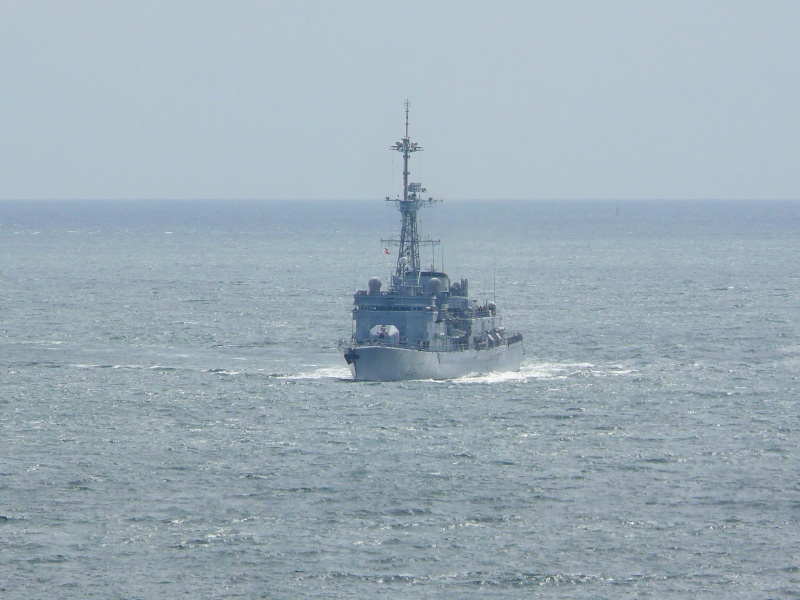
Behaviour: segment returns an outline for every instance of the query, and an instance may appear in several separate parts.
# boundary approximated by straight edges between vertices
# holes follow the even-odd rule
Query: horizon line
[[[114,197],[110,198],[88,197],[81,198],[75,197],[66,198],[0,198],[0,203],[7,202],[360,202],[393,201],[394,199],[385,197],[381,198],[257,198],[253,197],[235,198],[227,198],[197,197],[193,198],[177,197],[147,197],[143,198],[131,197]],[[679,197],[675,198],[665,197],[659,198],[605,197],[583,198],[574,197],[566,198],[546,198],[542,197],[526,198],[436,198],[440,201],[455,202],[638,202],[747,202],[755,201],[760,202],[789,202],[800,201],[799,197],[764,197],[760,198],[748,197],[729,198],[709,197]]]

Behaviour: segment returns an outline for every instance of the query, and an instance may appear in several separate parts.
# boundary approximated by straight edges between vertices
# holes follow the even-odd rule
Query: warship
[[[518,370],[524,354],[522,334],[508,335],[494,301],[479,302],[469,298],[469,283],[466,278],[451,282],[449,276],[434,266],[423,268],[420,261],[420,246],[436,246],[440,241],[419,237],[417,212],[439,201],[431,197],[423,197],[427,190],[419,183],[409,183],[409,160],[412,154],[424,149],[409,137],[409,104],[405,102],[405,136],[389,148],[403,155],[403,196],[385,200],[396,204],[402,219],[400,237],[381,240],[384,245],[398,247],[396,266],[386,290],[378,277],[369,278],[367,289],[355,292],[352,311],[353,327],[351,339],[338,344],[355,380],[378,381],[421,379],[443,380],[494,372]]]

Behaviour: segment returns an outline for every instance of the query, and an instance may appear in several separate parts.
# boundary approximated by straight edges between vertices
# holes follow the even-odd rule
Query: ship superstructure
[[[399,238],[384,239],[382,243],[397,246],[397,263],[387,290],[383,290],[383,283],[375,276],[368,281],[368,289],[355,292],[352,312],[354,325],[351,341],[339,343],[355,380],[447,379],[495,371],[510,371],[519,369],[524,353],[521,334],[508,335],[494,302],[480,303],[469,298],[469,285],[466,278],[452,283],[447,274],[433,266],[423,268],[420,261],[420,245],[437,245],[440,241],[419,237],[417,211],[439,201],[425,196],[426,190],[421,183],[409,182],[409,159],[412,154],[424,149],[409,137],[409,104],[407,100],[405,107],[405,136],[390,148],[401,153],[403,158],[403,192],[401,197],[385,200],[396,203],[402,218]]]

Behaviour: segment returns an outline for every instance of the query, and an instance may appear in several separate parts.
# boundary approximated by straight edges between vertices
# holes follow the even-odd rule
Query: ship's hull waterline
[[[423,351],[387,346],[361,346],[343,349],[347,361],[354,379],[360,381],[389,381],[422,379],[443,380],[455,379],[471,375],[479,375],[494,372],[518,371],[524,355],[523,342],[519,342],[487,349],[452,352]]]

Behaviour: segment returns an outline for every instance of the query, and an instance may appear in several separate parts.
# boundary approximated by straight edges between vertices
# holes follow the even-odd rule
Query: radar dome
[[[487,308],[491,311],[495,311],[496,309],[496,305],[495,303],[490,301],[489,303],[488,301]]]
[[[434,277],[429,280],[428,285],[429,292],[433,295],[438,295],[441,290],[442,283],[440,279],[436,277]]]
[[[368,284],[369,294],[375,294],[379,293],[381,288],[382,284],[381,280],[377,277],[373,277],[369,279]]]

